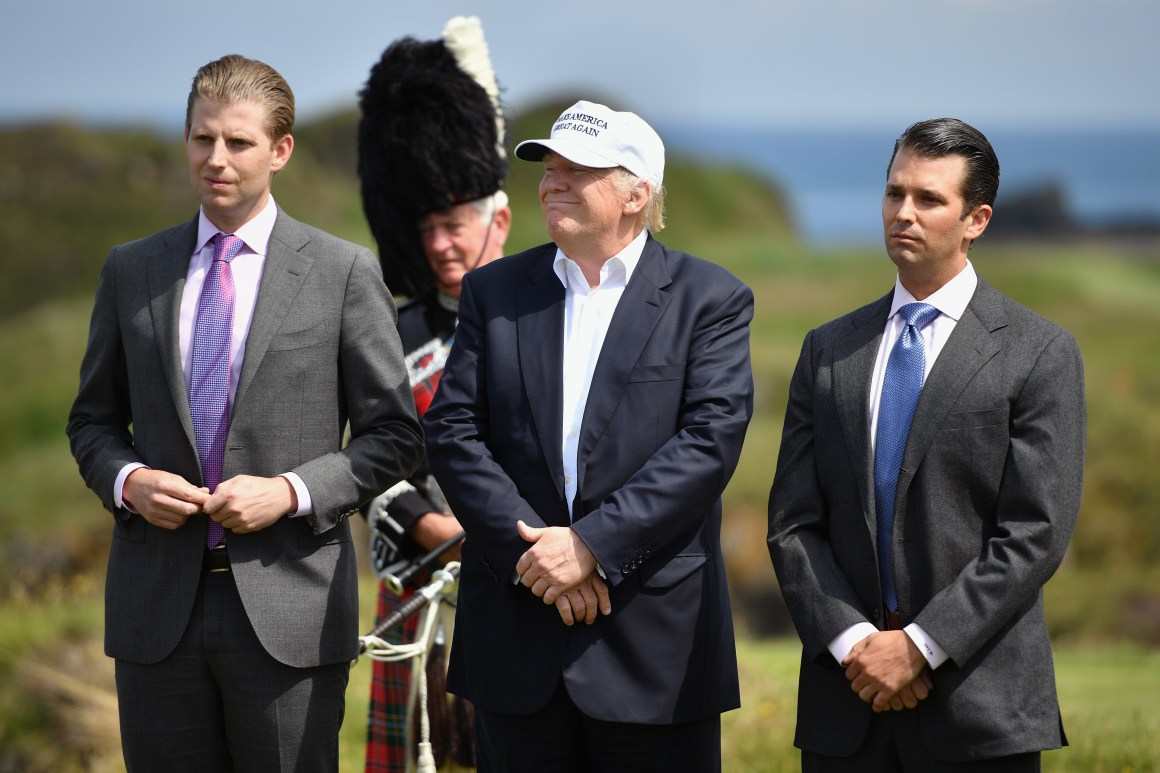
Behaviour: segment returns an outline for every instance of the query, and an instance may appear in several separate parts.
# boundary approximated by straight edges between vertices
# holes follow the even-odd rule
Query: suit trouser
[[[479,773],[610,773],[617,771],[636,773],[713,773],[721,771],[720,714],[688,723],[665,725],[649,725],[603,721],[584,715],[572,701],[561,681],[546,707],[530,715],[508,715],[483,711],[476,706],[475,723]]]
[[[885,712],[874,714],[862,746],[850,757],[834,757],[802,751],[802,773],[1037,773],[1041,768],[1041,754],[1036,752],[968,762],[946,762],[933,758],[919,735],[918,718],[913,708],[899,712]]]
[[[349,663],[295,669],[278,662],[265,651],[250,624],[230,572],[204,573],[187,629],[174,651],[159,663],[144,665],[117,660],[116,671],[123,750],[128,771],[161,771],[336,771],[338,767],[338,732],[342,722]]]

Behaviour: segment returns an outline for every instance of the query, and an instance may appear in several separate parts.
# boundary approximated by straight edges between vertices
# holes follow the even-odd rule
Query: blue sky
[[[372,64],[391,41],[407,33],[423,39],[437,38],[446,19],[457,14],[480,15],[506,103],[517,108],[549,93],[603,99],[617,109],[631,109],[656,124],[764,128],[843,127],[900,129],[915,119],[952,114],[980,126],[1015,128],[1160,127],[1156,82],[1160,72],[1160,3],[1150,0],[829,0],[822,2],[767,0],[591,0],[547,3],[542,0],[499,0],[471,3],[436,0],[306,0],[170,3],[153,0],[109,0],[99,3],[24,0],[6,3],[0,14],[5,32],[0,50],[0,122],[62,116],[85,121],[180,125],[190,78],[201,64],[233,51],[268,62],[286,76],[297,96],[301,118],[352,104]]]

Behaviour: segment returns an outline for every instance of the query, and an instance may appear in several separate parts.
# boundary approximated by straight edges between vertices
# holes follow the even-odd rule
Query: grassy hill
[[[101,264],[109,248],[193,217],[197,213],[180,136],[166,136],[140,129],[88,130],[69,123],[0,128],[0,243],[6,245],[0,263],[7,281],[0,283],[0,321],[60,297],[91,296]],[[358,112],[344,112],[297,127],[293,160],[274,182],[274,193],[279,205],[295,216],[358,243],[374,246],[359,203],[355,142]],[[758,236],[782,236],[791,231],[781,194],[743,170],[712,168],[678,158],[670,160],[666,175],[669,189],[686,194],[671,196],[671,237],[691,248],[702,246],[698,238],[736,231]],[[513,159],[508,187],[517,215],[507,247],[513,252],[547,241],[538,212],[536,185],[542,167]],[[530,111],[509,129],[508,147],[514,147],[513,137],[541,136],[563,106],[545,105]]]
[[[99,651],[101,589],[109,519],[79,478],[62,430],[76,385],[97,271],[109,246],[192,216],[195,211],[179,140],[141,131],[91,131],[66,124],[0,130],[0,266],[6,278],[0,289],[0,611],[0,750],[50,748],[67,728],[82,729],[99,711],[64,714],[61,706],[91,706],[82,699],[104,667]],[[1085,357],[1089,406],[1089,446],[1081,520],[1064,566],[1047,587],[1048,618],[1057,640],[1075,643],[1130,639],[1144,646],[1160,645],[1160,418],[1160,366],[1155,355],[1160,319],[1160,248],[1122,252],[1111,246],[1010,244],[983,240],[972,255],[980,274],[1002,291],[1067,328],[1077,337]],[[779,191],[743,169],[710,167],[691,159],[674,158],[667,169],[671,226],[659,235],[663,242],[724,264],[754,288],[757,304],[751,335],[757,406],[737,473],[726,495],[725,541],[738,622],[751,637],[790,632],[765,549],[765,503],[773,472],[790,374],[805,331],[890,290],[895,271],[881,251],[814,251],[796,241]],[[370,247],[358,200],[353,143],[356,115],[343,114],[299,128],[294,160],[275,183],[275,195],[288,212]],[[545,241],[535,190],[539,166],[515,161],[508,187],[515,215],[511,252]],[[530,129],[514,128],[508,138],[541,136],[563,105],[547,105],[523,115]],[[80,684],[55,682],[34,667],[43,660],[81,678]],[[736,727],[749,728],[754,715],[743,710]],[[754,650],[743,666],[763,669]],[[58,762],[28,769],[71,769]]]

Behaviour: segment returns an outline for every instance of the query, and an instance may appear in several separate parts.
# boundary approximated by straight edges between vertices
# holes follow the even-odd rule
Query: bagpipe
[[[386,662],[412,661],[407,704],[408,727],[405,737],[414,739],[412,749],[417,752],[416,769],[420,773],[435,773],[450,754],[457,764],[474,768],[474,716],[469,702],[453,697],[449,711],[445,686],[446,661],[445,654],[453,628],[460,567],[458,560],[441,564],[442,555],[459,543],[466,535],[462,531],[427,553],[411,559],[404,558],[400,547],[402,530],[389,513],[390,496],[384,496],[372,503],[367,516],[372,532],[370,551],[376,575],[389,591],[403,600],[370,631],[359,638],[359,654],[372,660]],[[404,624],[419,614],[413,641],[400,643],[384,640],[386,633]],[[428,495],[442,500],[433,479]]]
[[[429,668],[432,652],[438,646],[442,651],[444,639],[440,622],[439,605],[445,594],[454,595],[459,571],[459,562],[449,562],[446,566],[433,572],[431,581],[421,588],[370,632],[360,638],[360,654],[375,660],[390,661],[415,660],[411,683],[411,697],[408,704],[419,721],[417,770],[421,773],[435,773],[439,766],[431,740],[431,720],[432,708],[429,704],[429,691],[436,700],[444,700],[443,680],[438,678],[438,689],[429,690]],[[415,641],[409,644],[393,644],[380,638],[382,634],[421,611],[424,612]],[[445,667],[442,662],[435,662],[434,667],[441,672]]]

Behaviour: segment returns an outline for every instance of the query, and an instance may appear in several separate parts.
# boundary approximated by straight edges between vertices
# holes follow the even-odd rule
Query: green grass
[[[1095,646],[1073,644],[1056,646],[1056,668],[1061,707],[1070,747],[1043,754],[1044,771],[1142,773],[1160,768],[1160,651],[1127,644]],[[800,770],[800,757],[793,745],[798,664],[801,644],[794,638],[756,639],[743,637],[737,642],[743,707],[722,717],[723,770],[739,773],[777,773]],[[343,771],[361,769],[371,663],[363,658],[352,668],[342,740]]]
[[[1066,643],[1055,646],[1056,669],[1061,709],[1070,747],[1043,754],[1043,770],[1100,773],[1142,773],[1160,769],[1160,650],[1126,643],[1100,644]],[[737,642],[743,707],[722,717],[723,770],[739,773],[777,773],[800,770],[800,757],[793,744],[800,645],[796,638],[759,639],[742,635]],[[341,737],[342,771],[361,770],[364,752],[365,729],[371,662],[361,658],[353,667],[347,695],[347,711]],[[373,624],[374,584],[368,581],[363,584],[362,609],[365,631]]]
[[[76,676],[97,692],[112,693],[111,662],[100,655],[101,611],[99,577],[39,589],[35,597],[22,594],[0,601],[0,716],[0,770],[5,762],[39,760],[42,764],[17,769],[67,771],[91,770],[98,761],[108,770],[120,770],[115,748],[97,760],[91,751],[61,741],[62,701],[28,690],[18,664],[31,658]],[[1045,771],[1097,771],[1142,773],[1160,768],[1160,650],[1125,644],[1102,645],[1066,644],[1056,646],[1056,667],[1062,711],[1071,747],[1044,754]],[[799,770],[799,753],[792,747],[799,645],[795,638],[740,639],[738,647],[743,708],[723,715],[724,771],[770,773]],[[347,692],[346,719],[339,738],[341,771],[362,770],[371,662],[363,657],[354,664]],[[375,587],[364,571],[362,602],[363,630],[370,630]]]
[[[1056,667],[1062,715],[1071,746],[1043,754],[1044,771],[1084,771],[1088,773],[1142,773],[1160,767],[1160,651],[1127,645],[1102,646],[1065,645],[1056,647]],[[792,745],[798,660],[801,647],[795,639],[739,641],[743,708],[723,716],[723,769],[740,773],[769,773],[800,770],[800,757]]]
[[[742,638],[738,644],[742,707],[722,716],[722,743],[723,771],[758,771],[776,773],[800,770],[799,754],[792,746],[795,722],[797,673],[801,646],[796,639],[753,640]]]
[[[1047,755],[1051,770],[1084,771],[1151,771],[1160,767],[1160,651],[1127,645],[1112,645],[1098,648],[1068,647],[1057,652],[1056,661],[1063,718],[1071,746],[1064,751]]]

